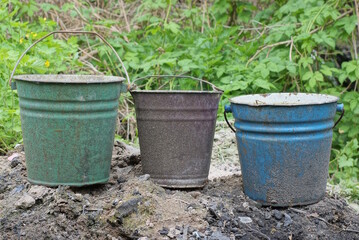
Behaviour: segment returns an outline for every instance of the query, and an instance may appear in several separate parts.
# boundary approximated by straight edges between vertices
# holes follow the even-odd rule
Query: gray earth
[[[209,183],[202,189],[194,189],[183,191],[165,189],[154,184],[148,175],[142,175],[139,149],[116,141],[113,152],[110,181],[105,184],[79,188],[61,186],[53,188],[29,184],[26,179],[26,171],[25,154],[21,145],[7,155],[0,158],[0,239],[169,239],[199,239],[216,240],[239,239],[359,239],[359,215],[332,187],[328,189],[326,197],[319,203],[304,207],[275,209],[261,206],[244,195],[242,189],[242,183],[236,145],[234,135],[223,123],[218,123],[214,144]]]

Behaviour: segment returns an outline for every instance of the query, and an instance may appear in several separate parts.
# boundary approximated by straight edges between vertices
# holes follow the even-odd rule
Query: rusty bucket
[[[109,76],[77,75],[24,75],[14,76],[16,68],[22,58],[30,48],[47,37],[55,33],[85,33],[97,35],[113,50],[118,59],[123,64],[114,49],[101,36],[94,32],[59,31],[50,33],[33,43],[21,56],[15,66],[8,83],[18,92],[26,160],[26,164],[28,181],[32,183],[50,186],[66,185],[71,186],[81,186],[107,182],[109,178],[113,145],[120,93],[126,91],[126,85],[122,77]],[[128,83],[129,79],[127,72],[124,67]],[[11,81],[13,77],[17,81]]]
[[[212,91],[193,91],[177,90],[173,91],[161,90],[132,90],[130,92],[134,99],[136,112],[142,165],[144,174],[149,174],[152,180],[159,185],[170,188],[190,188],[203,187],[208,179],[213,142],[218,106],[222,91],[212,84],[204,80],[186,76],[153,76],[156,77],[164,77],[187,78],[208,84],[212,87]]]

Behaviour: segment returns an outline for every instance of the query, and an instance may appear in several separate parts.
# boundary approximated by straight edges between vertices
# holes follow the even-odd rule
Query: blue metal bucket
[[[225,107],[225,117],[227,121],[226,112],[232,112],[235,119],[235,130],[229,125],[236,134],[237,144],[242,172],[244,193],[252,199],[264,205],[281,206],[305,205],[317,202],[325,195],[332,139],[332,128],[336,125],[333,121],[336,111],[344,113],[343,104],[337,104],[338,98],[333,96],[319,94],[291,93],[275,93],[273,94],[261,94],[241,96],[230,99],[231,105]]]

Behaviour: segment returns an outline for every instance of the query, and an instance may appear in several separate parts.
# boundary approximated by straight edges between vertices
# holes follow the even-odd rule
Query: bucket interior
[[[104,83],[121,82],[125,80],[124,78],[120,77],[113,76],[91,75],[61,75],[63,74],[57,75],[53,74],[47,75],[36,74],[33,74],[29,75],[17,75],[12,79],[31,82],[58,83],[78,83],[83,84],[98,83]]]
[[[234,104],[239,104],[253,106],[294,106],[309,105],[313,105],[331,103],[337,102],[338,98],[334,96],[326,95],[322,94],[302,93],[272,93],[268,94],[261,94],[245,95],[232,98],[229,101]]]

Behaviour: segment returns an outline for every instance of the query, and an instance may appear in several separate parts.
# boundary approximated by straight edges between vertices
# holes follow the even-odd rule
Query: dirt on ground
[[[61,186],[53,188],[29,184],[26,179],[25,154],[21,145],[7,155],[0,158],[0,239],[169,239],[203,239],[214,240],[249,239],[359,239],[359,214],[349,206],[345,199],[329,192],[323,200],[316,204],[302,207],[288,208],[278,208],[262,207],[243,194],[240,169],[234,135],[219,124],[216,134],[209,183],[202,189],[192,189],[184,191],[165,189],[156,185],[150,180],[150,176],[142,174],[140,154],[137,148],[116,142],[113,153],[110,181],[105,184],[78,188]]]

